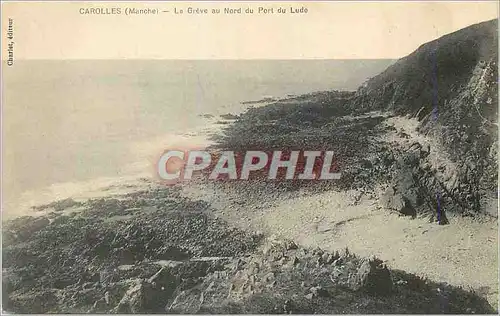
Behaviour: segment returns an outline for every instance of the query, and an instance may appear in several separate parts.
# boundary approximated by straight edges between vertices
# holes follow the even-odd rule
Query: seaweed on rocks
[[[3,245],[3,306],[6,311],[19,313],[265,313],[493,313],[491,306],[477,294],[445,284],[438,284],[407,273],[388,269],[383,261],[377,258],[360,258],[346,250],[331,253],[318,249],[304,248],[290,240],[280,240],[240,230],[213,216],[205,204],[183,198],[174,190],[159,188],[107,199],[90,200],[83,203],[87,209],[72,216],[61,215],[49,221],[44,217],[27,217],[5,223],[6,228],[15,226],[18,231],[29,230],[22,239],[11,239]],[[119,215],[116,209],[129,210],[125,215]],[[19,225],[20,221],[25,224],[41,222],[45,225]]]

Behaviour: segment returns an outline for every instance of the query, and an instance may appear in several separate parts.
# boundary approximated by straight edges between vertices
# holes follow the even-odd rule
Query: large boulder
[[[403,215],[409,216],[416,217],[416,211],[410,199],[393,187],[391,186],[383,193],[380,199],[382,206],[388,209],[396,211]]]
[[[351,275],[348,282],[350,288],[356,291],[362,291],[377,295],[387,295],[391,293],[393,288],[393,281],[389,270],[381,259],[373,258],[369,259],[363,259],[356,273]]]

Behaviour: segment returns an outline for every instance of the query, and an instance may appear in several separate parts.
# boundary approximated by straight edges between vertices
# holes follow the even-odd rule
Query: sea
[[[239,114],[260,103],[244,103],[269,98],[282,98],[319,91],[336,90],[354,90],[364,82],[387,68],[394,60],[51,60],[17,60],[14,66],[3,68],[2,93],[2,218],[8,218],[28,214],[32,206],[70,197],[85,196],[85,192],[100,191],[116,184],[132,182],[142,178],[154,177],[154,164],[165,149],[190,144],[203,146],[210,143],[208,135],[217,131],[220,114]]]

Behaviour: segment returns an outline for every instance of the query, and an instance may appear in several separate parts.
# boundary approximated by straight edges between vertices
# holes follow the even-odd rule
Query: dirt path
[[[276,205],[253,210],[249,210],[242,206],[235,205],[214,192],[213,193],[189,190],[188,196],[210,200],[217,198],[220,203],[216,207],[218,215],[240,227],[295,240],[301,245],[322,248],[329,251],[348,248],[358,255],[365,256],[375,255],[387,261],[390,267],[425,276],[432,280],[472,288],[482,294],[486,295],[490,303],[497,308],[498,286],[498,229],[497,219],[487,218],[480,220],[461,217],[450,217],[450,225],[441,226],[421,218],[412,220],[384,210],[378,204],[377,200],[366,196],[357,201],[357,192],[328,192],[311,196],[304,196],[280,200]]]
[[[284,193],[271,201],[263,201],[258,205],[248,205],[243,201],[236,201],[230,193],[221,191],[209,186],[193,186],[185,188],[185,194],[190,197],[209,201],[219,216],[240,227],[269,234],[292,239],[305,246],[318,247],[328,250],[349,249],[362,256],[376,255],[386,261],[390,267],[425,276],[434,281],[447,283],[473,289],[486,297],[492,306],[498,309],[498,220],[490,217],[470,218],[449,215],[450,225],[441,226],[436,223],[431,223],[425,218],[410,219],[388,211],[381,207],[377,196],[364,196],[358,191],[338,192],[333,191],[311,195],[298,193]],[[436,164],[447,162],[447,157],[441,154],[434,143],[416,132],[416,124],[414,120],[399,117],[386,119],[384,124],[396,127],[394,132],[386,134],[382,140],[396,146],[403,143],[417,141],[423,145],[429,145]],[[496,204],[493,204],[491,213],[496,213]]]
[[[329,192],[311,197],[294,199],[281,203],[275,207],[263,210],[261,215],[255,218],[252,223],[256,227],[289,238],[294,238],[301,244],[314,247],[318,246],[330,250],[349,248],[355,253],[364,256],[375,255],[386,260],[391,267],[426,276],[435,281],[443,281],[456,285],[468,286],[487,291],[490,302],[494,302],[498,294],[498,274],[497,267],[498,249],[497,220],[476,221],[458,217],[450,219],[451,225],[441,226],[423,219],[410,220],[379,208],[373,199],[363,197],[357,205],[345,193]]]

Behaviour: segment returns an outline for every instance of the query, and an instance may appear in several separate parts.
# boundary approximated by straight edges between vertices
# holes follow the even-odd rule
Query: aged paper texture
[[[301,2],[245,1],[112,2],[90,1],[53,2],[3,1],[2,6],[2,313],[109,313],[336,314],[355,313],[442,314],[498,313],[498,3],[494,1],[335,1]]]

